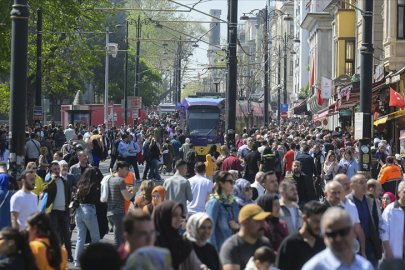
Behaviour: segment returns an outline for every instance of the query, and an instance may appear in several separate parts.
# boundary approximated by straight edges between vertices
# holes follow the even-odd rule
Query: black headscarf
[[[167,248],[170,250],[172,257],[172,262],[174,270],[178,270],[180,264],[181,264],[187,259],[190,254],[192,250],[192,245],[187,239],[182,237],[179,233],[178,228],[173,228],[171,224],[172,224],[172,219],[173,213],[178,206],[184,211],[182,204],[171,200],[168,200],[158,204],[152,214],[156,230],[159,234],[156,238],[156,246]]]
[[[273,210],[273,204],[274,200],[280,199],[276,196],[278,195],[268,194],[264,194],[258,198],[257,205],[258,205],[266,212],[272,212]],[[268,219],[268,223],[270,227],[271,239],[269,239],[273,242],[277,242],[277,230],[276,226],[279,222],[279,218],[277,217],[272,216]]]

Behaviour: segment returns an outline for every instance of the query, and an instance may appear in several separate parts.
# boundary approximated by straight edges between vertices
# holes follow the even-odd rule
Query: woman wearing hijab
[[[279,219],[280,207],[279,199],[276,195],[270,194],[264,194],[258,198],[257,204],[266,212],[270,212],[272,213],[271,217],[267,221],[265,227],[265,235],[271,241],[275,254],[284,238],[288,236],[289,234],[286,223],[283,220]]]
[[[382,211],[384,211],[384,210],[390,203],[395,202],[396,198],[394,194],[390,192],[385,192],[382,197],[382,202],[381,207],[382,205]]]
[[[130,255],[128,259],[125,264],[124,270],[172,270],[172,260],[170,252],[168,249],[151,246],[146,246],[148,247],[143,247],[138,249]]]
[[[144,211],[149,214],[153,214],[152,213],[156,206],[163,202],[165,199],[167,193],[165,188],[162,186],[157,186],[152,190],[151,195],[152,193],[152,198],[151,203],[148,204],[143,207],[143,211]]]
[[[251,186],[249,181],[245,179],[241,178],[240,178],[236,180],[236,181],[233,188],[233,194],[236,198],[236,200],[240,208],[248,204],[255,203],[252,199],[252,195],[253,195]]]
[[[212,244],[207,242],[212,233],[213,227],[213,221],[211,217],[207,214],[203,212],[195,214],[191,216],[187,222],[187,229],[186,236],[188,240],[192,243],[194,251],[197,255],[201,262],[207,266],[211,270],[220,270],[221,268],[219,257],[217,252]]]
[[[6,227],[10,227],[12,226],[11,222],[10,207],[10,201],[13,194],[9,189],[10,186],[9,179],[6,173],[0,173],[0,205],[1,203],[0,212],[0,230]]]
[[[186,238],[180,235],[178,231],[182,221],[183,211],[183,205],[174,201],[169,200],[163,202],[157,206],[153,212],[152,216],[157,234],[155,246],[166,248],[170,250],[172,257],[172,265],[174,270],[204,269],[208,269],[203,267],[201,262],[194,251],[191,242]]]
[[[206,213],[213,219],[213,231],[211,236],[208,241],[213,244],[218,253],[219,252],[224,241],[237,232],[240,227],[238,223],[239,210],[240,210],[235,198],[232,194],[234,179],[230,173],[226,171],[223,171],[218,173],[215,179],[215,193],[211,197],[206,206]]]

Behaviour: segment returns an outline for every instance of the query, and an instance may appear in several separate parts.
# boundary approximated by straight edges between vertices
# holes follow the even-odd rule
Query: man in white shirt
[[[369,270],[373,270],[374,268],[371,263],[353,251],[353,246],[355,235],[350,216],[347,211],[337,207],[330,207],[324,214],[321,221],[322,234],[327,248],[316,255],[303,266],[301,270],[310,270],[314,269],[321,270],[356,269]]]
[[[345,197],[351,193],[350,182],[349,178],[344,174],[338,174],[334,177],[333,181],[337,181],[341,184],[343,188],[343,192],[341,194],[341,200],[340,204],[348,213],[351,219],[354,230],[358,236],[360,243],[361,247],[366,247],[365,246],[365,241],[364,232],[360,224],[360,221],[357,208],[353,202],[352,202]],[[361,253],[364,258],[365,256],[365,249],[361,248]]]
[[[35,187],[35,175],[34,171],[30,170],[24,170],[21,175],[22,189],[15,193],[11,198],[10,203],[10,207],[12,227],[21,230],[25,229],[25,221],[28,216],[37,211],[38,205],[38,197],[31,192]]]
[[[64,132],[66,139],[67,143],[68,142],[72,139],[73,139],[73,135],[75,134],[75,130],[73,128],[72,124],[69,124],[68,126],[68,130],[67,128]]]
[[[265,189],[262,185],[262,181],[261,180],[262,178],[265,179],[265,173],[263,172],[258,172],[255,176],[255,182],[250,186],[253,188],[257,191],[258,194],[256,199],[253,201],[257,202],[258,198],[264,194],[265,193]]]
[[[209,196],[212,192],[213,186],[213,182],[204,176],[205,175],[206,167],[203,162],[197,162],[194,167],[196,175],[188,179],[190,183],[191,189],[193,196],[193,201],[188,201],[187,205],[188,213],[187,219],[192,215],[196,213],[203,212],[205,211],[205,205]]]

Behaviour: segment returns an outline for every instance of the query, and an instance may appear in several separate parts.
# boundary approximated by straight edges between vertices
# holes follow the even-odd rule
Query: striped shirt
[[[107,216],[111,216],[117,214],[125,214],[125,200],[121,192],[121,191],[126,189],[126,185],[124,179],[121,178],[117,176],[114,176],[109,179],[109,183],[108,200],[107,202],[108,206],[107,212]]]

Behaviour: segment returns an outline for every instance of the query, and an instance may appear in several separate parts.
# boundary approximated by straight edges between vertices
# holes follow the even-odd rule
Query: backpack
[[[330,143],[325,143],[324,146],[324,152],[327,153],[330,151],[334,151],[334,146]]]
[[[281,162],[280,158],[280,154],[279,151],[276,151],[275,156],[275,167],[279,165]]]
[[[112,176],[110,175],[106,176],[105,175],[101,182],[100,194],[100,201],[104,203],[107,202],[108,198],[109,190],[109,181]]]

